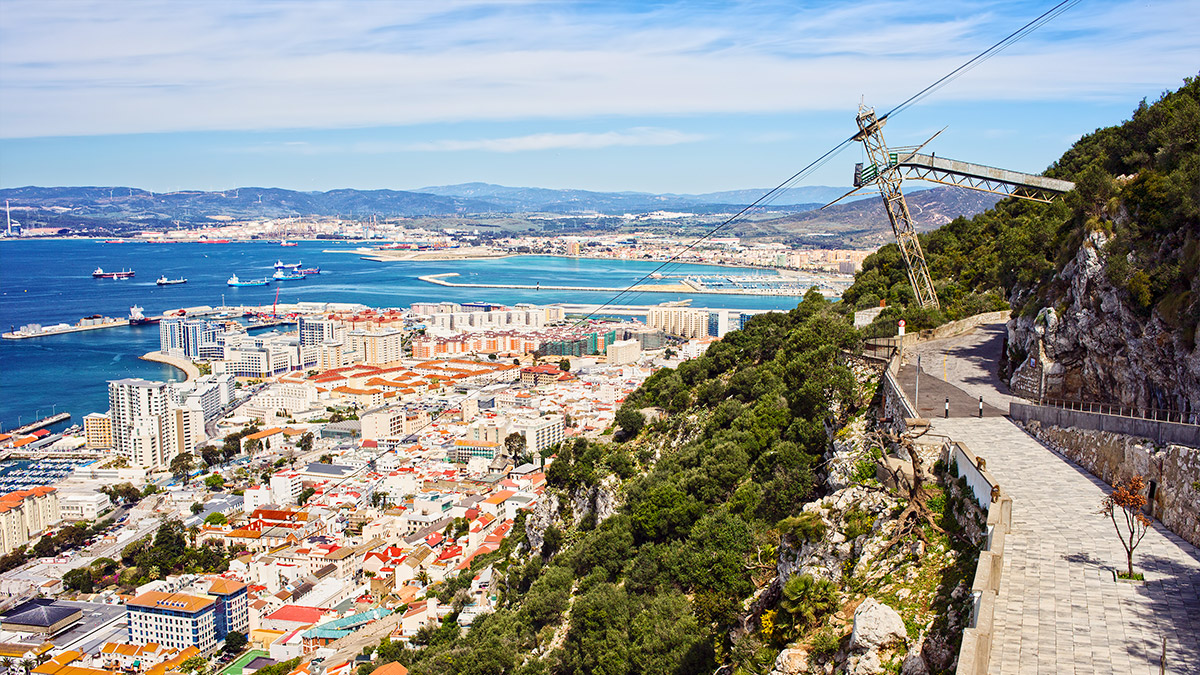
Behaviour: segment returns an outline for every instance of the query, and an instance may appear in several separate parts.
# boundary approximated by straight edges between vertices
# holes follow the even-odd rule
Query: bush
[[[871,515],[855,506],[845,514],[845,519],[846,525],[844,531],[846,538],[852,540],[862,535],[870,532],[875,520]]]
[[[782,532],[800,541],[818,541],[824,538],[827,531],[827,526],[823,519],[817,514],[812,512],[806,512],[798,516],[786,518],[778,523],[777,528]]]

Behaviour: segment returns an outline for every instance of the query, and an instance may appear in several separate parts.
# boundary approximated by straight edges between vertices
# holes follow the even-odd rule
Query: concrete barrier
[[[1010,402],[1009,416],[1014,420],[1024,422],[1037,421],[1045,425],[1069,427],[1128,435],[1149,439],[1160,444],[1177,444],[1200,448],[1200,426],[1138,418],[1022,403]]]
[[[998,482],[986,468],[986,464],[965,445],[950,441],[947,456],[953,459],[956,477],[964,478],[979,504],[987,513],[987,534],[984,546],[979,555],[971,588],[974,603],[970,624],[964,629],[956,671],[960,675],[984,675],[988,670],[993,641],[995,602],[1000,587],[1006,538],[1011,529],[1012,498],[1005,495]]]

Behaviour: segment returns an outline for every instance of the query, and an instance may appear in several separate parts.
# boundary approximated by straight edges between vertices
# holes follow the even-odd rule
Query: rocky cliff
[[[1114,286],[1108,267],[1110,236],[1098,229],[1085,238],[1070,261],[1054,277],[1037,313],[1027,312],[1009,322],[1008,347],[1009,376],[1014,390],[1023,395],[1090,401],[1115,402],[1132,407],[1192,411],[1200,410],[1200,347],[1187,335],[1198,330],[1184,331],[1167,324],[1157,310],[1147,318],[1130,305],[1127,290]]]

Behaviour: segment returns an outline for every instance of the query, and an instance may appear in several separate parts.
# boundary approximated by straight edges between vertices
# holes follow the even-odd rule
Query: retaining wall
[[[1177,445],[1160,446],[1141,438],[1108,432],[1047,425],[1035,420],[1024,424],[1026,431],[1110,485],[1126,481],[1136,474],[1146,478],[1148,494],[1153,485],[1153,495],[1147,494],[1150,513],[1169,529],[1194,545],[1200,546],[1200,449]]]
[[[1024,422],[1037,421],[1044,425],[1067,427],[1120,434],[1149,439],[1161,444],[1171,443],[1200,448],[1200,426],[1105,414],[1030,404],[1010,402],[1009,416],[1014,420]]]
[[[987,470],[985,461],[975,455],[965,444],[951,441],[946,454],[954,460],[956,476],[964,478],[979,504],[987,513],[987,529],[985,546],[980,552],[971,588],[974,604],[970,624],[964,629],[956,671],[957,675],[983,675],[987,673],[993,641],[995,604],[1001,581],[1006,537],[1011,530],[1012,516],[1012,500],[1003,492],[994,476]]]

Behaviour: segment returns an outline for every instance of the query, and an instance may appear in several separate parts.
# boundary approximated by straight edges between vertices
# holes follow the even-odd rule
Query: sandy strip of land
[[[363,259],[379,262],[410,261],[447,261],[470,260],[497,259],[513,256],[493,249],[477,247],[464,249],[447,249],[427,251],[417,251],[401,249],[381,250],[374,251],[367,255],[362,256]]]
[[[185,381],[190,381],[199,377],[200,375],[199,369],[190,361],[186,359],[170,356],[158,351],[152,351],[140,357],[143,360],[162,363],[172,366],[184,372],[186,376]]]

